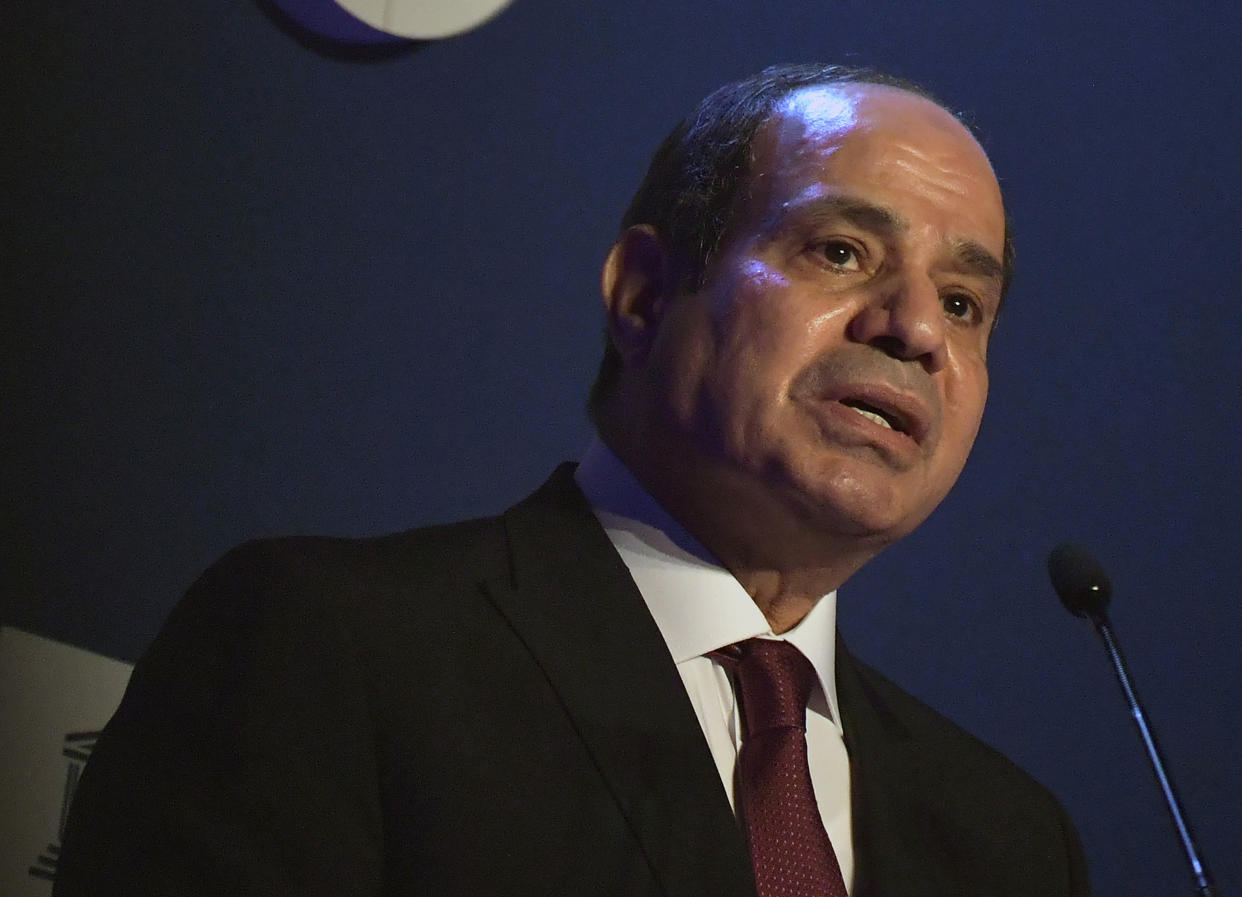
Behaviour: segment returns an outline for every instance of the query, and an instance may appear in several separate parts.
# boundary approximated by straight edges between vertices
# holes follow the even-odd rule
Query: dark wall
[[[924,82],[980,123],[1016,224],[1020,271],[992,350],[993,396],[976,453],[957,490],[926,526],[843,589],[841,626],[858,652],[1011,755],[1061,794],[1083,830],[1099,895],[1189,893],[1187,875],[1104,658],[1086,624],[1066,616],[1047,587],[1042,558],[1053,543],[1070,536],[1095,547],[1117,582],[1114,619],[1223,893],[1242,893],[1242,756],[1241,547],[1242,173],[1239,156],[1242,13],[1234,2],[994,4],[778,0],[599,3],[523,0],[479,31],[368,63],[323,56],[296,42],[248,0],[110,4],[17,2],[0,64],[6,107],[1,494],[5,514],[1,621],[130,660],[141,652],[174,601],[209,561],[240,539],[281,532],[371,533],[497,510],[532,488],[558,459],[577,455],[590,434],[580,410],[601,346],[596,270],[658,138],[710,87],[775,61],[813,59],[873,63]]]

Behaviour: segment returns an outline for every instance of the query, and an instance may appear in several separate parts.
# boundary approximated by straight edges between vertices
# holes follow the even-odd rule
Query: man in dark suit
[[[714,93],[660,148],[603,269],[609,350],[591,401],[599,437],[576,470],[568,466],[504,516],[364,541],[299,539],[243,545],[209,570],[178,607],[138,668],[120,709],[99,744],[76,795],[56,891],[57,895],[403,894],[849,894],[900,897],[1085,895],[1088,887],[1075,833],[1054,798],[1010,763],[851,657],[835,635],[836,590],[858,568],[921,522],[955,482],[977,432],[987,392],[986,348],[1008,279],[1010,254],[999,187],[983,152],[961,123],[912,85],[870,73],[794,65],[767,71]],[[798,720],[762,725],[778,704]]]

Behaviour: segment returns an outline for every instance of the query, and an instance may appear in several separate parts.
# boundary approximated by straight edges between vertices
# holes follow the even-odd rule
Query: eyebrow
[[[910,221],[893,209],[853,196],[843,194],[783,203],[765,223],[765,229],[772,233],[788,219],[795,216],[812,219],[840,219],[884,237],[891,237],[908,230]],[[962,239],[953,241],[952,256],[955,268],[962,273],[1003,283],[1004,267],[999,258],[977,241]]]
[[[975,241],[967,240],[955,241],[953,256],[957,266],[963,273],[976,275],[999,282],[1004,280],[1004,267],[1001,261],[992,253]]]
[[[908,220],[891,208],[847,195],[820,196],[805,200],[794,200],[782,204],[765,223],[769,230],[779,228],[787,219],[797,216],[814,220],[832,218],[845,220],[855,225],[883,235],[895,235],[909,228]]]

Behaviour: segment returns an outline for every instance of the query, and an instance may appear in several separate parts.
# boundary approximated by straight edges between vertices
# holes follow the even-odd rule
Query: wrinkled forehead
[[[888,188],[899,186],[967,217],[976,239],[992,234],[999,245],[1004,233],[1004,213],[999,187],[989,161],[974,137],[951,113],[929,100],[898,88],[864,83],[805,88],[784,99],[754,136],[747,203],[752,213],[771,214],[771,204],[791,201],[801,192],[839,186],[854,192],[873,190],[882,196]]]

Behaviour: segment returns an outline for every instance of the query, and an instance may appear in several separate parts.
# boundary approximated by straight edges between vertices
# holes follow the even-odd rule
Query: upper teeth
[[[846,406],[854,409],[857,413],[878,424],[887,428],[892,429],[890,422],[881,415],[875,412],[851,406]]]

